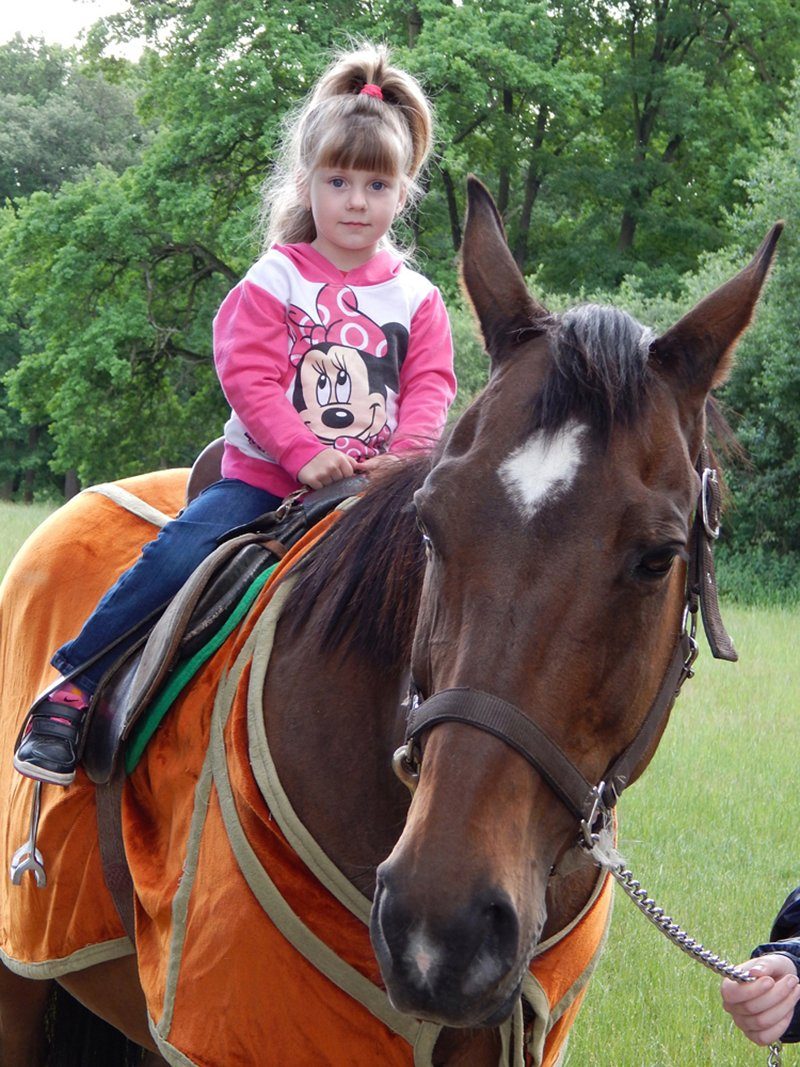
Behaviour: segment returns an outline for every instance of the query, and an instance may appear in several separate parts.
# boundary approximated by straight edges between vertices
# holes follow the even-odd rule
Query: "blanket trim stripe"
[[[129,937],[125,937],[89,945],[77,950],[70,955],[34,963],[24,963],[10,956],[0,947],[0,961],[11,971],[21,977],[37,980],[55,979],[72,972],[85,969],[96,964],[136,954]]]
[[[252,660],[250,682],[247,697],[247,721],[248,741],[252,771],[261,794],[288,843],[309,870],[339,902],[363,923],[369,924],[371,901],[347,879],[310,834],[295,812],[283,788],[273,761],[266,733],[262,704],[262,696],[272,647],[257,647]],[[296,579],[289,577],[283,582],[289,596]]]
[[[592,957],[580,975],[558,1003],[551,1009],[551,1016],[552,1024],[555,1024],[583,992],[591,979],[605,949],[610,929],[613,912],[614,896],[611,892],[607,917],[603,934]]]
[[[102,483],[82,489],[82,493],[93,493],[105,497],[124,509],[154,526],[161,528],[171,521],[173,516],[166,514],[117,484],[113,483]]]
[[[211,757],[208,751],[195,789],[193,809],[187,841],[182,876],[172,902],[172,930],[170,938],[162,1014],[157,1026],[158,1033],[153,1035],[166,1037],[172,1025],[177,987],[186,933],[186,923],[190,898],[198,865],[202,833],[207,813],[212,784]]]
[[[181,963],[185,941],[188,909],[198,865],[203,831],[213,785],[212,754],[209,746],[195,790],[195,796],[181,880],[172,903],[172,928],[161,1017],[157,1021],[147,1014],[151,1033],[165,1059],[179,1067],[196,1067],[191,1060],[166,1041],[172,1025]],[[235,664],[220,685],[216,696],[214,714],[231,686],[234,691],[253,644],[253,633],[245,643]]]

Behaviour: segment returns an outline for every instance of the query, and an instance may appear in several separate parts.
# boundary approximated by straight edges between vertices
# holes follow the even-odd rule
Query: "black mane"
[[[303,628],[312,610],[316,610],[322,648],[326,650],[346,647],[389,670],[409,664],[424,567],[424,551],[413,505],[413,495],[431,469],[431,456],[406,459],[393,465],[370,485],[363,497],[338,520],[313,550],[290,571],[298,577],[285,614],[291,637]]]
[[[648,398],[650,377],[648,366],[649,346],[655,335],[624,311],[608,306],[589,304],[574,308],[555,318],[548,330],[554,365],[534,406],[533,419],[536,428],[554,432],[572,417],[587,423],[606,441],[614,424],[631,425],[637,421]]]

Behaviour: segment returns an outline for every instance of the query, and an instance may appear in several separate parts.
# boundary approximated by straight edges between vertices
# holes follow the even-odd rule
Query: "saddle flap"
[[[114,773],[122,745],[178,660],[190,659],[220,630],[256,577],[278,560],[278,555],[251,537],[223,544],[208,558],[187,582],[146,638],[122,657],[107,673],[93,699],[85,733],[83,764],[90,779],[97,784],[106,784]]]
[[[90,780],[96,784],[108,783],[113,774],[126,726],[130,694],[141,657],[143,640],[134,649],[130,650],[112,667],[93,698],[83,735],[82,764]]]

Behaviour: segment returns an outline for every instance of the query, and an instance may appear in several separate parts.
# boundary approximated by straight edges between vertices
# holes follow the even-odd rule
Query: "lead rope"
[[[604,822],[604,829],[599,833],[590,831],[587,838],[587,849],[595,860],[606,868],[643,915],[674,944],[694,959],[722,977],[741,983],[748,983],[756,980],[756,976],[705,948],[701,943],[686,933],[649,895],[622,860],[613,845],[610,832]],[[775,1042],[768,1047],[767,1067],[781,1067],[781,1042]],[[584,825],[585,834],[589,828]]]

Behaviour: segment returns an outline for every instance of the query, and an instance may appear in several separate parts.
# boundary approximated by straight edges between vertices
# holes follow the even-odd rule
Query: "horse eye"
[[[673,547],[668,547],[649,552],[643,556],[636,568],[637,576],[647,579],[657,579],[667,575],[671,570],[679,550]]]

